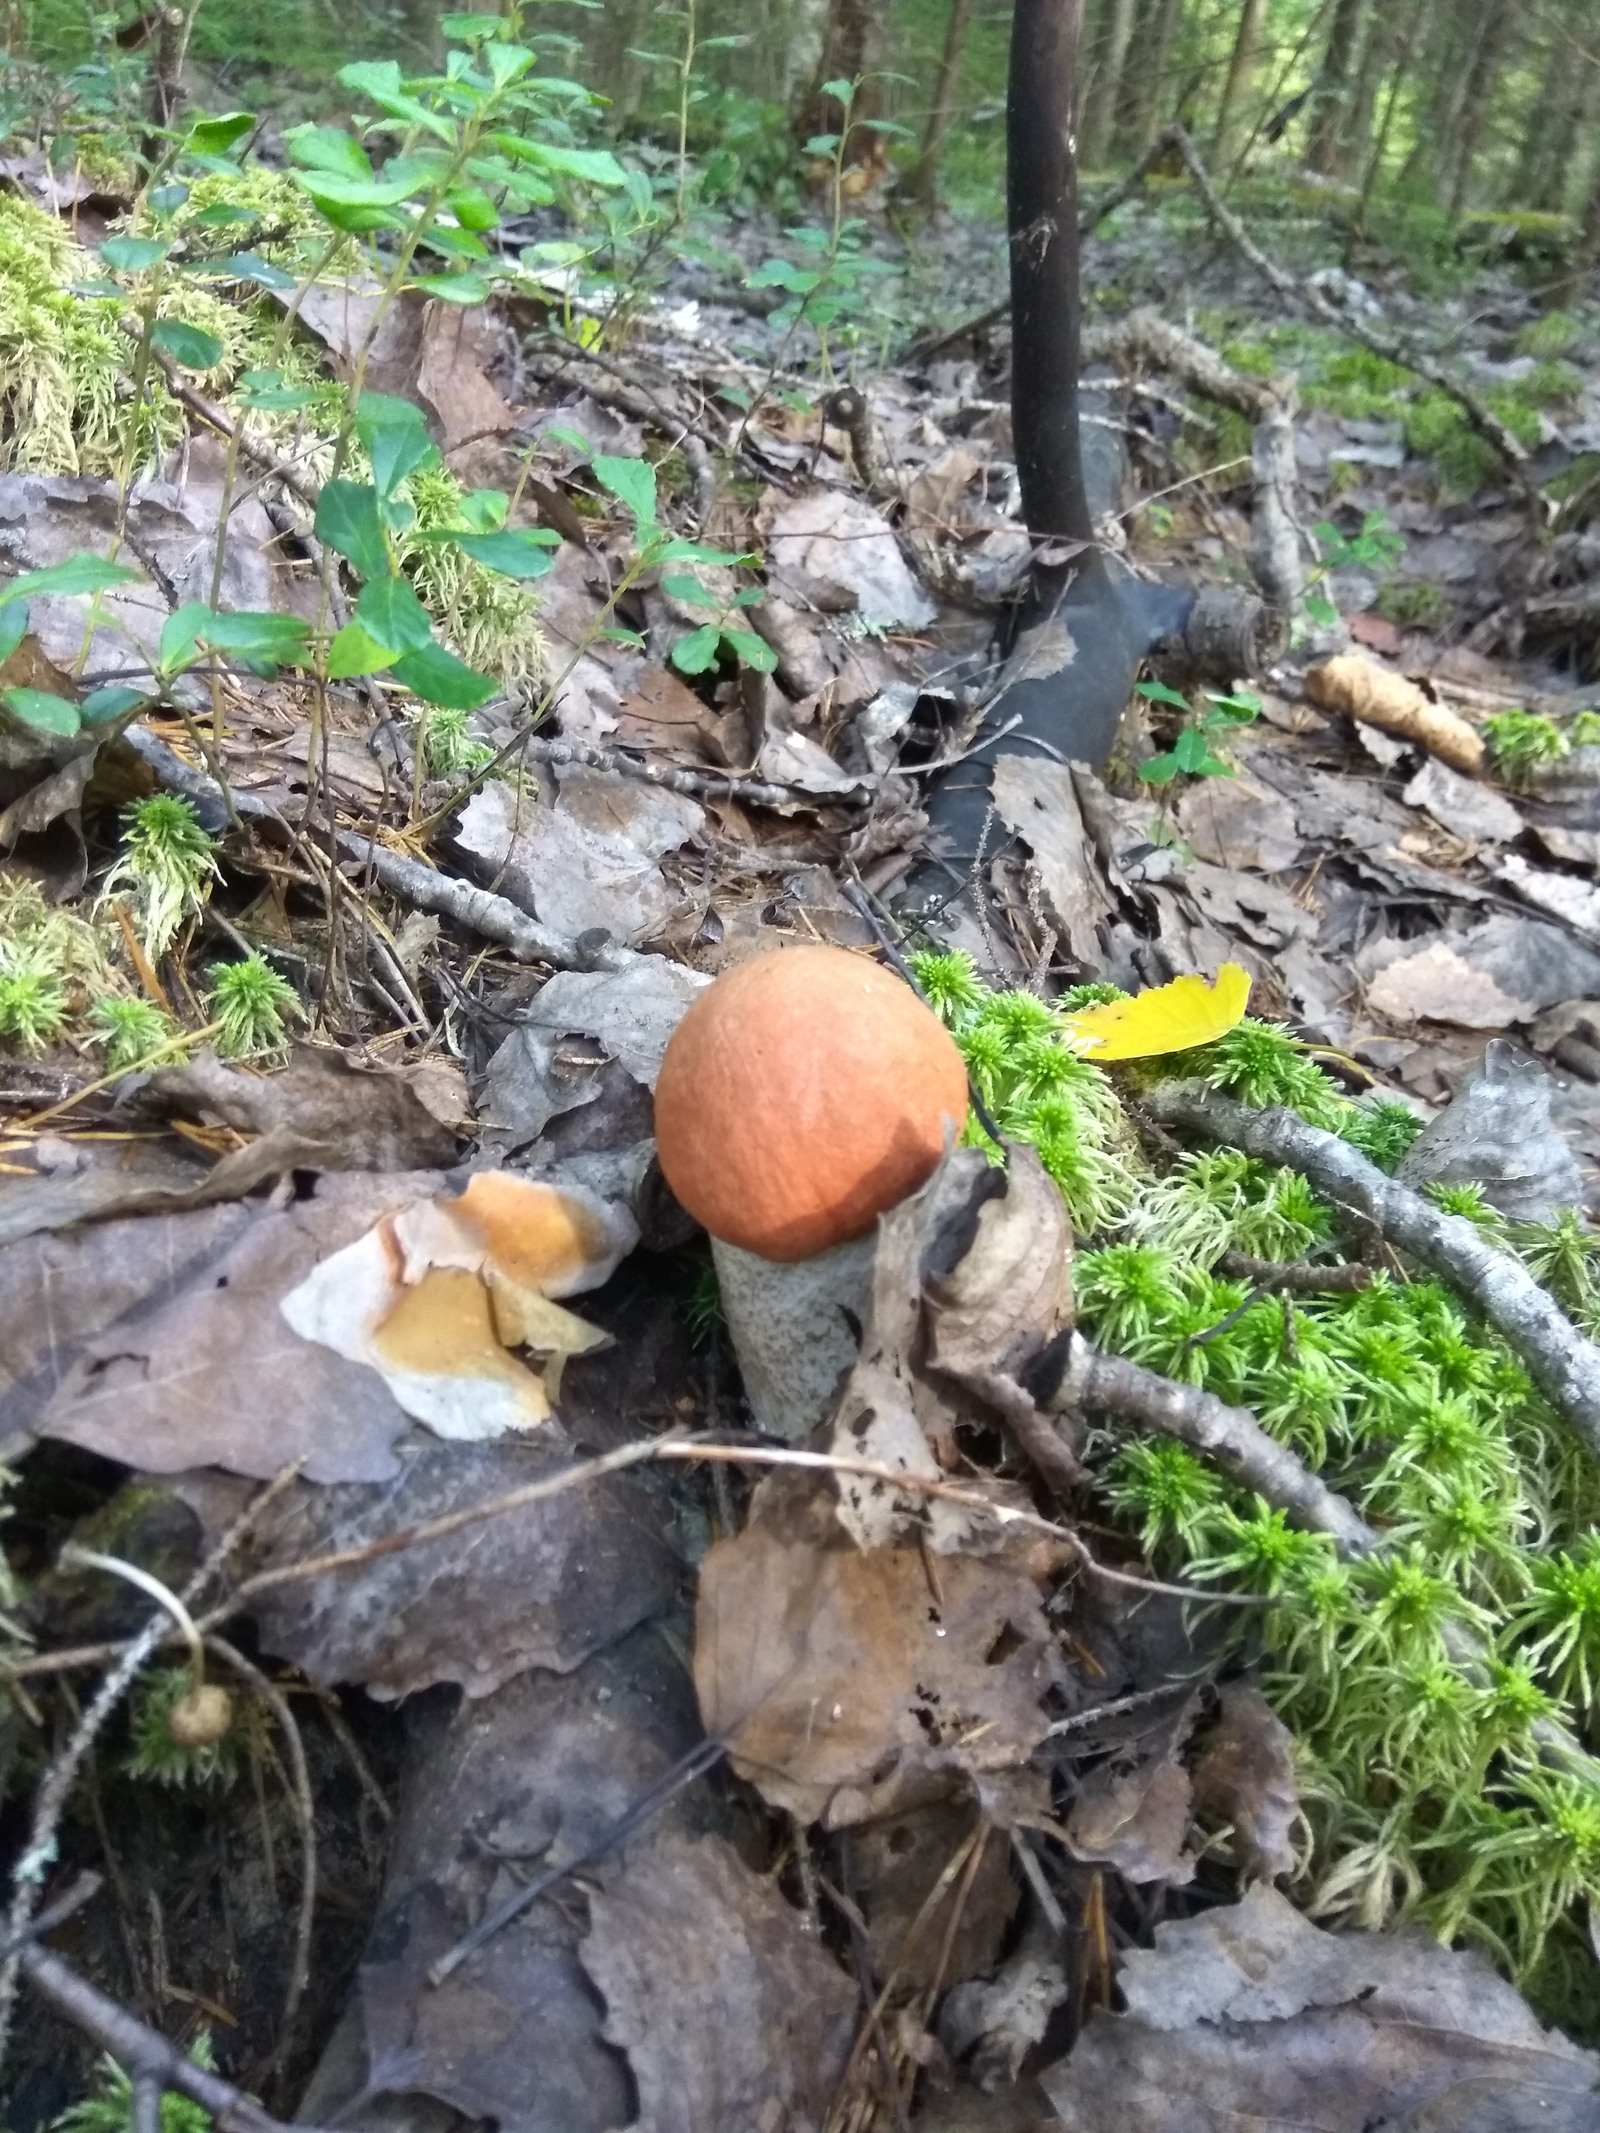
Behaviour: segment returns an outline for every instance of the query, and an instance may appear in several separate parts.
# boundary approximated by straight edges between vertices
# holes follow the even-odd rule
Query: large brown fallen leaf
[[[1220,1719],[1201,1742],[1192,1774],[1193,1801],[1196,1814],[1230,1827],[1232,1861],[1246,1880],[1272,1880],[1293,1870],[1292,1832],[1301,1813],[1291,1734],[1258,1689],[1248,1682],[1233,1682],[1222,1687]]]
[[[397,1473],[394,1446],[408,1420],[379,1374],[294,1334],[277,1308],[281,1299],[311,1272],[318,1260],[358,1239],[382,1217],[440,1189],[438,1173],[388,1176],[325,1174],[309,1199],[261,1213],[239,1234],[224,1233],[220,1248],[184,1265],[182,1282],[93,1336],[33,1425],[37,1432],[139,1468],[166,1474],[208,1464],[264,1480],[295,1459],[314,1481],[381,1481]]]
[[[665,1833],[631,1858],[626,1876],[590,1897],[591,1930],[580,1948],[581,1960],[606,2000],[605,2038],[626,2053],[638,2092],[640,2126],[654,2133],[752,2133],[755,2128],[820,2128],[846,2061],[857,2000],[855,1988],[768,1879],[756,1876],[719,1837]]]
[[[1069,2057],[1041,2075],[1042,2082],[1067,2133],[1295,2133],[1364,2133],[1371,2127],[1443,2128],[1468,2122],[1448,2112],[1451,2094],[1500,2087],[1500,2117],[1483,2122],[1502,2129],[1532,2123],[1591,2129],[1600,2124],[1600,2059],[1541,2027],[1519,1994],[1475,1954],[1451,1951],[1415,1934],[1333,1934],[1317,1929],[1271,1886],[1259,1883],[1240,1904],[1156,1928],[1156,1948],[1129,1952],[1119,1975],[1127,2013],[1095,2013]],[[1583,2098],[1580,2116],[1518,2118],[1518,2106],[1543,2096],[1554,2113]]]
[[[701,1564],[694,1675],[707,1731],[728,1738],[735,1765],[772,1803],[837,1828],[893,1811],[908,1799],[942,1795],[974,1775],[1012,1770],[1026,1760],[1049,1730],[1041,1700],[1065,1671],[1042,1606],[1041,1583],[1060,1563],[1051,1544],[1015,1543],[1003,1554],[926,1556],[916,1544],[858,1549],[838,1522],[832,1490],[784,1477],[760,1485],[744,1532],[718,1543]]]
[[[301,2102],[301,2114],[317,2123],[422,2128],[465,2119],[512,2133],[609,2133],[637,2121],[626,2061],[602,2036],[603,2005],[579,1958],[583,1899],[571,1882],[504,1931],[436,1988],[427,1977],[430,1965],[531,1871],[582,1856],[638,1801],[697,1737],[685,1676],[656,1632],[647,1627],[565,1677],[528,1673],[492,1697],[418,1724],[405,1773],[383,1894],[346,2014]],[[678,1819],[671,1806],[659,1820],[597,1870],[603,1884],[621,1878]]]
[[[682,1573],[651,1492],[632,1477],[621,1476],[496,1516],[449,1536],[382,1555],[359,1567],[266,1590],[251,1607],[264,1647],[323,1683],[357,1682],[382,1699],[401,1698],[442,1683],[456,1683],[476,1701],[532,1667],[564,1675],[672,1601]],[[395,1476],[382,1484],[295,1485],[268,1509],[255,1529],[243,1567],[253,1574],[381,1542],[435,1516],[498,1498],[579,1457],[578,1434],[555,1422],[536,1439],[453,1445],[416,1431],[397,1445]],[[206,1544],[214,1540],[243,1506],[246,1485],[214,1472],[180,1476],[172,1486],[201,1518]],[[593,1443],[595,1424],[581,1431]]]

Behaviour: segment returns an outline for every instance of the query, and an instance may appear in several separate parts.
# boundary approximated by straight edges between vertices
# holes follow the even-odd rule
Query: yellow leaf
[[[1127,1000],[1089,1006],[1066,1019],[1066,1033],[1075,1046],[1096,1063],[1142,1058],[1188,1050],[1214,1041],[1238,1024],[1246,1010],[1251,982],[1249,974],[1237,963],[1222,964],[1214,985],[1199,976],[1186,975]]]

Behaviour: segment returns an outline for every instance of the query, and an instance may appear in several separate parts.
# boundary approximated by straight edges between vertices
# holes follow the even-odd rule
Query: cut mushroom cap
[[[773,1261],[797,1261],[866,1233],[879,1215],[924,1183],[966,1118],[968,1085],[961,1054],[940,1021],[901,980],[864,957],[825,945],[773,951],[723,974],[690,1008],[667,1047],[656,1091],[656,1129],[661,1170],[681,1203],[713,1236]]]

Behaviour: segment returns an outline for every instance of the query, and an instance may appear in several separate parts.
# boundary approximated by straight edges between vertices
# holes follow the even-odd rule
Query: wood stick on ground
[[[1233,1478],[1312,1529],[1329,1534],[1352,1555],[1368,1552],[1377,1538],[1348,1501],[1327,1488],[1294,1454],[1271,1437],[1249,1410],[1232,1407],[1199,1387],[1167,1379],[1125,1358],[1105,1354],[1074,1333],[1055,1358],[1061,1373],[1052,1387],[1042,1386],[1033,1372],[1030,1385],[1040,1403],[1057,1411],[1091,1409],[1140,1422],[1177,1438],[1214,1460]]]
[[[215,2072],[200,2067],[169,2041],[96,1988],[56,1953],[29,1945],[16,1957],[24,1979],[55,2011],[106,2051],[129,2076],[137,2093],[140,2086],[176,2091],[211,2112],[224,2133],[290,2133],[249,2097]],[[316,2133],[316,2129],[296,2126],[293,2133]]]
[[[1600,1348],[1582,1335],[1520,1262],[1487,1242],[1469,1220],[1446,1213],[1375,1166],[1347,1142],[1283,1109],[1254,1109],[1196,1083],[1166,1083],[1144,1094],[1145,1108],[1160,1121],[1187,1127],[1252,1156],[1300,1171],[1325,1196],[1349,1205],[1374,1223],[1385,1240],[1428,1266],[1481,1311],[1517,1354],[1539,1386],[1596,1455],[1600,1457]]]
[[[1526,449],[1476,388],[1455,375],[1447,366],[1402,336],[1378,330],[1364,319],[1340,309],[1320,289],[1295,277],[1264,253],[1221,197],[1188,131],[1176,122],[1167,129],[1166,140],[1177,149],[1211,217],[1233,245],[1278,294],[1308,309],[1320,322],[1357,341],[1382,358],[1410,370],[1451,397],[1462,410],[1471,426],[1497,450],[1525,499],[1537,509],[1542,524],[1548,510]]]

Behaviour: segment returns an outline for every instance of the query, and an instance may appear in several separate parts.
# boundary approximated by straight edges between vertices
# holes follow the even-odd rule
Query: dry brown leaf
[[[1040,2077],[1067,2133],[1262,2133],[1362,2133],[1378,2125],[1421,2132],[1551,2125],[1562,2133],[1588,2133],[1600,2117],[1600,2060],[1540,2026],[1519,1994],[1475,1954],[1450,1951],[1417,1934],[1322,1933],[1268,1883],[1260,1883],[1240,1903],[1155,1928],[1155,1950],[1131,1950],[1119,1973],[1127,2014],[1095,2013],[1069,2056]],[[1500,2100],[1484,2117],[1454,2116],[1450,2100],[1470,2101],[1474,2091]]]
[[[927,1557],[917,1545],[858,1550],[838,1523],[830,1490],[785,1479],[758,1488],[748,1527],[710,1550],[701,1567],[694,1674],[707,1731],[728,1738],[736,1767],[774,1804],[834,1828],[873,1818],[920,1796],[940,1796],[973,1774],[1011,1770],[1029,1757],[1048,1729],[1039,1699],[1062,1678],[1062,1664],[1043,1612],[1039,1579],[1055,1567],[1054,1551],[1015,1542],[1004,1555]]]
[[[1081,1785],[1066,1824],[1066,1843],[1073,1856],[1082,1861],[1112,1866],[1129,1882],[1183,1886],[1193,1879],[1196,1861],[1183,1847],[1190,1821],[1191,1787],[1188,1775],[1168,1752],[1142,1760],[1129,1769],[1108,1762],[1095,1769]]]
[[[769,1879],[753,1874],[721,1838],[666,1834],[631,1860],[624,1879],[590,1896],[591,1929],[580,1947],[581,1960],[606,2000],[603,2035],[626,2054],[638,2092],[638,2124],[652,2133],[751,2133],[768,2126],[795,2130],[821,2126],[844,2067],[854,2024],[857,1990],[802,1924]]]
[[[1438,940],[1414,953],[1395,960],[1379,973],[1368,990],[1367,1004],[1375,1012],[1403,1025],[1433,1019],[1469,1029],[1500,1030],[1532,1018],[1535,1004],[1508,995],[1488,972],[1475,968],[1455,949]]]
[[[1337,656],[1307,670],[1305,691],[1313,703],[1416,743],[1458,770],[1474,775],[1481,773],[1485,752],[1483,740],[1474,727],[1443,705],[1435,704],[1416,685],[1363,657],[1351,654]]]
[[[1030,846],[1049,918],[1072,957],[1086,970],[1098,970],[1104,961],[1098,926],[1117,909],[1084,821],[1071,767],[1017,754],[1001,754],[995,762],[991,783],[994,807],[1004,823]]]
[[[1221,1689],[1221,1717],[1203,1741],[1191,1776],[1195,1814],[1231,1826],[1233,1862],[1247,1879],[1270,1881],[1293,1870],[1294,1854],[1290,1836],[1300,1810],[1291,1734],[1253,1684],[1238,1682]]]

